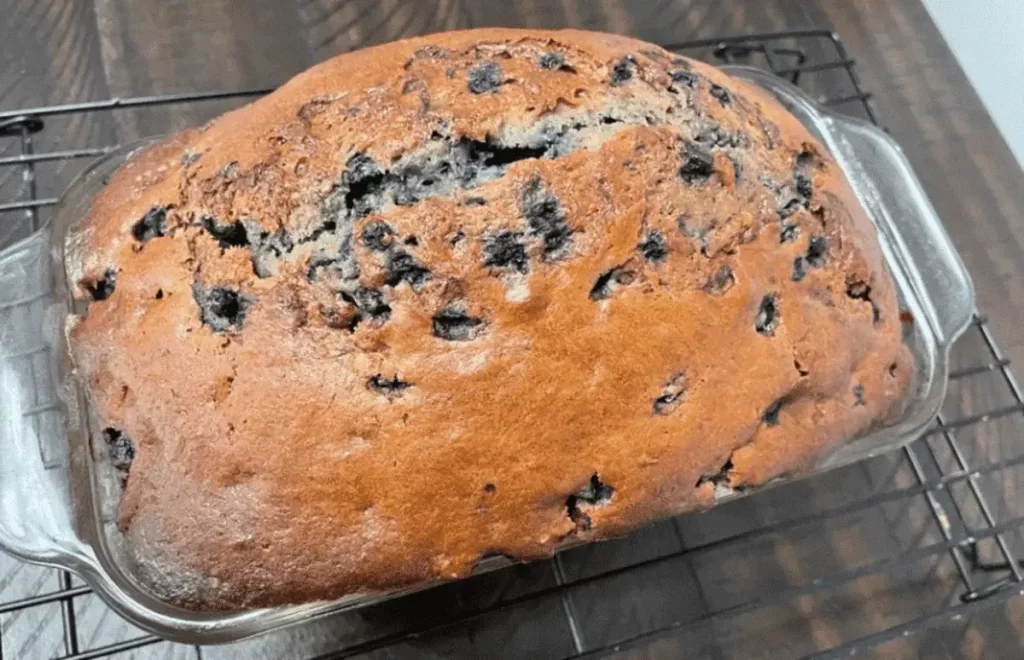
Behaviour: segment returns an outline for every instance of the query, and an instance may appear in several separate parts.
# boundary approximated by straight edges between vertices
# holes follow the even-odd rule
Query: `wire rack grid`
[[[815,477],[810,486],[783,486],[720,507],[709,513],[672,520],[624,540],[561,553],[548,562],[512,568],[396,600],[344,618],[328,618],[265,640],[246,641],[236,648],[171,645],[117,620],[82,582],[68,572],[23,565],[8,559],[0,567],[0,659],[19,657],[78,659],[128,655],[135,657],[390,657],[416,651],[449,655],[517,650],[533,657],[596,657],[638,651],[673,656],[683,643],[689,654],[741,658],[759,629],[745,642],[729,638],[738,623],[783,608],[806,621],[829,611],[815,600],[873,580],[885,580],[925,564],[931,567],[914,592],[901,596],[935,601],[907,615],[904,611],[829,637],[794,641],[778,651],[782,656],[842,657],[879,649],[968,618],[1024,594],[1019,550],[1024,512],[1014,512],[999,488],[1024,462],[1024,453],[1002,452],[994,458],[984,447],[1008,435],[1006,422],[1022,419],[1024,396],[983,317],[979,314],[957,350],[966,346],[952,373],[950,399],[936,423],[921,440],[862,469],[866,475],[879,466],[884,475],[847,498],[779,513],[775,503],[796,501],[786,488],[808,488],[817,493],[843,489],[837,484],[857,467]],[[53,162],[85,164],[118,145],[36,151],[34,141],[53,119],[84,114],[237,99],[240,103],[271,90],[254,90],[157,96],[0,111],[0,248],[40,228],[58,199],[39,195],[39,167]],[[813,573],[801,568],[759,590],[722,599],[722,582],[709,582],[700,569],[707,557],[731,553],[750,558],[764,542],[813,525],[836,525],[871,511],[898,512],[885,518],[889,530],[910,526],[914,502],[929,520],[908,542],[864,560]],[[713,61],[758,64],[818,94],[826,104],[878,123],[869,92],[862,88],[855,64],[837,35],[824,29],[669,44],[671,50]],[[33,302],[27,292],[0,292],[0,315]],[[678,600],[653,598],[650,576],[673,587]],[[23,351],[0,359],[25,361],[27,369],[36,369],[37,355]],[[736,524],[742,508],[762,510],[749,523]],[[41,406],[30,411],[40,419],[55,412]],[[921,586],[938,582],[950,587],[937,593]],[[50,456],[49,467],[65,469],[60,456]],[[4,185],[14,180],[16,193],[5,193]],[[639,589],[647,600],[632,601]],[[761,644],[759,655],[774,655]],[[612,604],[602,619],[601,607]]]

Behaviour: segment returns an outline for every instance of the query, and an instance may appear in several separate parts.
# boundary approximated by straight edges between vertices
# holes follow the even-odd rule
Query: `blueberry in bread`
[[[267,97],[138,153],[119,169],[69,236],[66,248],[69,281],[88,313],[69,319],[68,335],[76,371],[125,484],[118,522],[134,573],[155,595],[188,608],[224,610],[326,599],[462,577],[486,554],[539,559],[566,542],[615,536],[654,519],[710,506],[719,495],[805,471],[830,450],[897,412],[914,369],[901,335],[896,295],[872,226],[834,162],[815,139],[767,95],[708,66],[629,38],[593,33],[488,29],[427,36],[346,54],[312,68]]]

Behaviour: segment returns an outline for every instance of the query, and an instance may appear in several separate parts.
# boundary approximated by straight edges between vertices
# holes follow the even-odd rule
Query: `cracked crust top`
[[[119,168],[67,242],[68,269],[77,297],[94,301],[69,330],[72,352],[115,467],[126,476],[120,523],[138,577],[159,596],[193,609],[222,609],[304,602],[464,576],[488,553],[526,559],[548,555],[565,539],[614,536],[658,517],[709,506],[718,494],[808,469],[822,453],[893,414],[906,391],[913,366],[903,343],[896,297],[870,222],[824,148],[768,96],[710,67],[631,39],[595,33],[488,29],[427,36],[347,54],[318,65],[259,101],[150,148]]]

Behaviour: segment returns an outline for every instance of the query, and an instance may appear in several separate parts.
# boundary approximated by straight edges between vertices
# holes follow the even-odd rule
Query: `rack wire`
[[[113,634],[98,634],[96,622],[117,620],[70,572],[0,563],[0,657],[101,658],[146,648],[163,657],[274,657],[283,648],[289,657],[338,658],[413,650],[498,655],[514,640],[532,657],[596,657],[638,649],[703,651],[718,657],[742,656],[742,645],[725,632],[750,617],[771,621],[773,608],[797,608],[796,618],[830,617],[828,604],[807,606],[873,580],[897,584],[896,577],[925,565],[928,573],[915,583],[921,592],[901,596],[931,600],[910,616],[902,613],[824,639],[796,641],[779,652],[784,656],[843,657],[884,647],[963,621],[1024,594],[1019,548],[1024,517],[1000,491],[1000,485],[1014,479],[1013,469],[1024,466],[1024,451],[1012,452],[1013,425],[1024,419],[1024,396],[983,315],[978,315],[955,353],[950,395],[942,415],[922,439],[900,451],[869,462],[745,498],[698,516],[683,516],[623,540],[562,553],[547,563],[519,566],[382,604],[360,613],[333,617],[233,647],[203,648],[168,644],[127,625],[113,625]],[[115,149],[116,145],[36,151],[34,140],[52,119],[85,114],[257,97],[271,90],[251,90],[143,97],[0,111],[0,223],[22,222],[21,235],[39,229],[57,198],[40,196],[37,175],[43,163],[86,163]],[[823,103],[878,123],[869,92],[862,88],[855,64],[837,34],[823,29],[673,43],[669,49],[715,62],[758,64],[820,96]],[[789,576],[755,592],[723,600],[721,584],[701,573],[708,557],[735,554],[748,557],[770,539],[786,538],[804,528],[831,528],[881,510],[896,549],[803,580]],[[832,502],[778,515],[778,501],[793,505],[792,491],[841,493]],[[675,602],[631,601],[638,590],[649,596],[652,575],[679,593]],[[0,293],[0,311],[33,304],[31,292]],[[13,597],[11,574],[32,571],[34,587]],[[756,524],[735,525],[739,518],[761,507],[772,515],[753,516]],[[0,359],[23,360],[33,370],[35,351],[27,350]],[[5,195],[3,182],[20,173],[17,195]],[[852,488],[839,483],[859,471],[865,476]],[[1008,455],[991,456],[992,444],[1009,447]],[[47,464],[55,470],[66,467],[58,455]],[[789,563],[801,575],[809,572],[805,565]],[[42,405],[36,417],[56,414]],[[28,620],[28,634],[16,632]]]

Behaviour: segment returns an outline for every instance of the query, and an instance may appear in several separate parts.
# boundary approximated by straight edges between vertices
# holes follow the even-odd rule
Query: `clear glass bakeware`
[[[62,325],[70,307],[63,260],[64,235],[83,215],[91,199],[111,172],[147,143],[137,143],[103,157],[78,177],[64,194],[51,223],[32,236],[0,252],[0,547],[28,561],[60,567],[78,573],[109,605],[132,623],[167,638],[189,643],[216,643],[236,640],[340,610],[360,607],[396,595],[352,596],[333,602],[224,614],[194,613],[163,603],[141,588],[118,558],[119,537],[114,522],[119,492],[103,459],[91,453],[89,410],[71,375]],[[769,91],[816,135],[835,157],[878,230],[883,252],[898,288],[902,306],[914,316],[907,342],[913,352],[917,371],[906,410],[900,420],[841,446],[816,467],[815,474],[897,448],[915,440],[934,421],[946,393],[949,347],[969,324],[975,308],[972,282],[904,155],[891,138],[874,125],[829,112],[795,87],[764,70],[732,66],[724,69]],[[482,572],[503,565],[497,558],[478,567]]]

